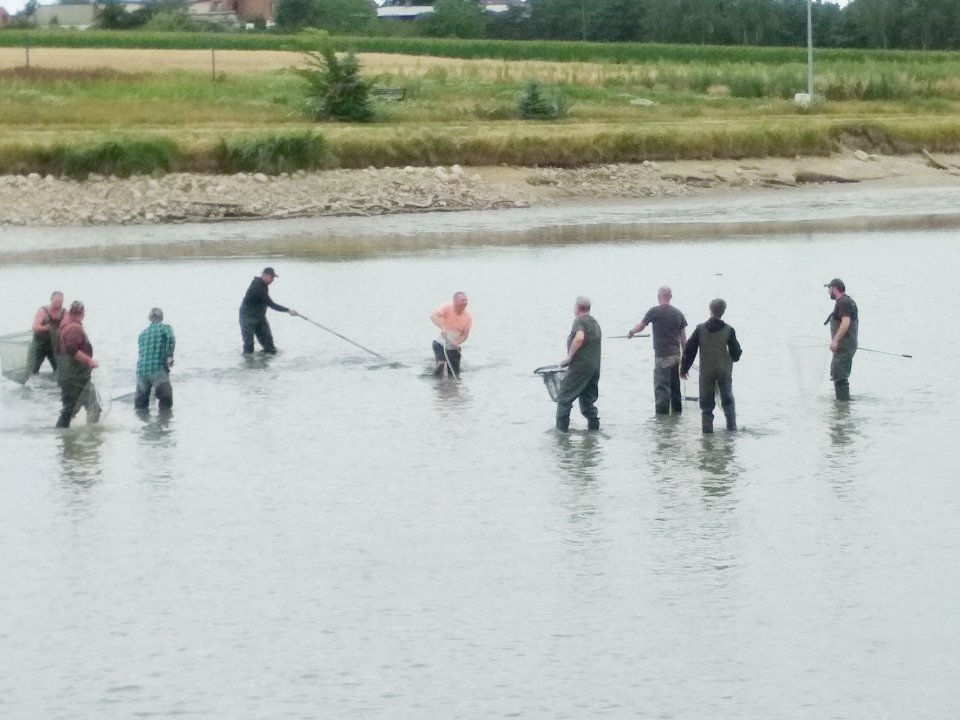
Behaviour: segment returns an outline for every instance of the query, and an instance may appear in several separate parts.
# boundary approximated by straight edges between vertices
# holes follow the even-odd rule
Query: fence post
[[[216,83],[216,70],[215,53],[215,49],[211,47],[211,54],[212,76],[212,80]]]
[[[30,57],[29,38],[29,34],[25,34],[25,66],[28,70],[30,66]]]

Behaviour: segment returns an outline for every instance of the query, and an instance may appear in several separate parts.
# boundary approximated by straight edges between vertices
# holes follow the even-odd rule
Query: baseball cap
[[[833,288],[839,289],[841,292],[845,292],[845,285],[843,281],[838,278],[834,278],[828,283],[824,285],[824,287]]]
[[[271,267],[266,267],[262,272],[262,274],[267,274],[271,275],[276,278],[280,276],[274,271],[275,270]]]

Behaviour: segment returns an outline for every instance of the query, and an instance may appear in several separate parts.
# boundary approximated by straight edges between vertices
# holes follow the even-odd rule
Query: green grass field
[[[228,171],[242,167],[277,172],[294,167],[352,167],[439,164],[583,165],[587,163],[685,158],[823,155],[851,137],[886,152],[958,151],[960,141],[960,54],[834,51],[817,54],[817,90],[827,101],[806,112],[793,105],[793,93],[805,90],[806,74],[802,51],[794,49],[532,43],[426,41],[421,39],[335,38],[337,45],[382,53],[415,52],[431,62],[396,55],[370,56],[364,72],[376,85],[405,87],[408,95],[402,102],[376,101],[377,122],[363,125],[309,123],[303,116],[305,82],[291,69],[300,56],[291,53],[289,67],[256,68],[257,49],[281,49],[306,43],[306,38],[264,35],[61,32],[32,33],[33,46],[86,44],[85,60],[74,67],[0,68],[0,172],[125,173],[170,169]],[[206,42],[244,48],[248,70],[232,72],[228,56],[216,81],[206,70],[165,67],[164,54],[152,47],[202,47]],[[530,79],[565,97],[571,113],[566,119],[549,122],[520,120],[516,100]],[[130,72],[100,64],[97,47],[139,44],[153,71]],[[23,33],[0,32],[0,45],[23,41]],[[146,160],[122,159],[125,153],[142,154]],[[282,157],[286,153],[306,158],[303,163]],[[486,60],[461,60],[474,52]]]

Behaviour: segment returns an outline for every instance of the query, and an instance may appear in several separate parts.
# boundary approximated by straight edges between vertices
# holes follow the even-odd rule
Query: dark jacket
[[[261,277],[257,276],[252,281],[242,301],[240,308],[240,314],[245,317],[252,318],[264,318],[268,307],[281,312],[289,312],[288,308],[276,303],[270,298],[268,285],[263,281]]]
[[[736,337],[735,330],[718,318],[711,318],[703,324],[697,326],[686,344],[681,369],[681,374],[686,374],[696,358],[700,345],[700,332],[716,333],[726,328],[730,328],[727,343],[727,349],[732,362],[737,362],[742,354],[742,349]]]

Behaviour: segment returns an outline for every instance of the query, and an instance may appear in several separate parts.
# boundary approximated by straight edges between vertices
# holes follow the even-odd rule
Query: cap
[[[163,320],[164,316],[162,309],[158,307],[153,307],[149,313],[148,318],[151,322],[156,321],[158,322]]]
[[[266,267],[262,272],[262,274],[268,274],[274,277],[279,277],[279,276],[274,270],[272,267]]]
[[[843,281],[838,278],[834,278],[828,283],[824,285],[824,287],[833,288],[839,289],[841,292],[845,292],[845,285]]]

